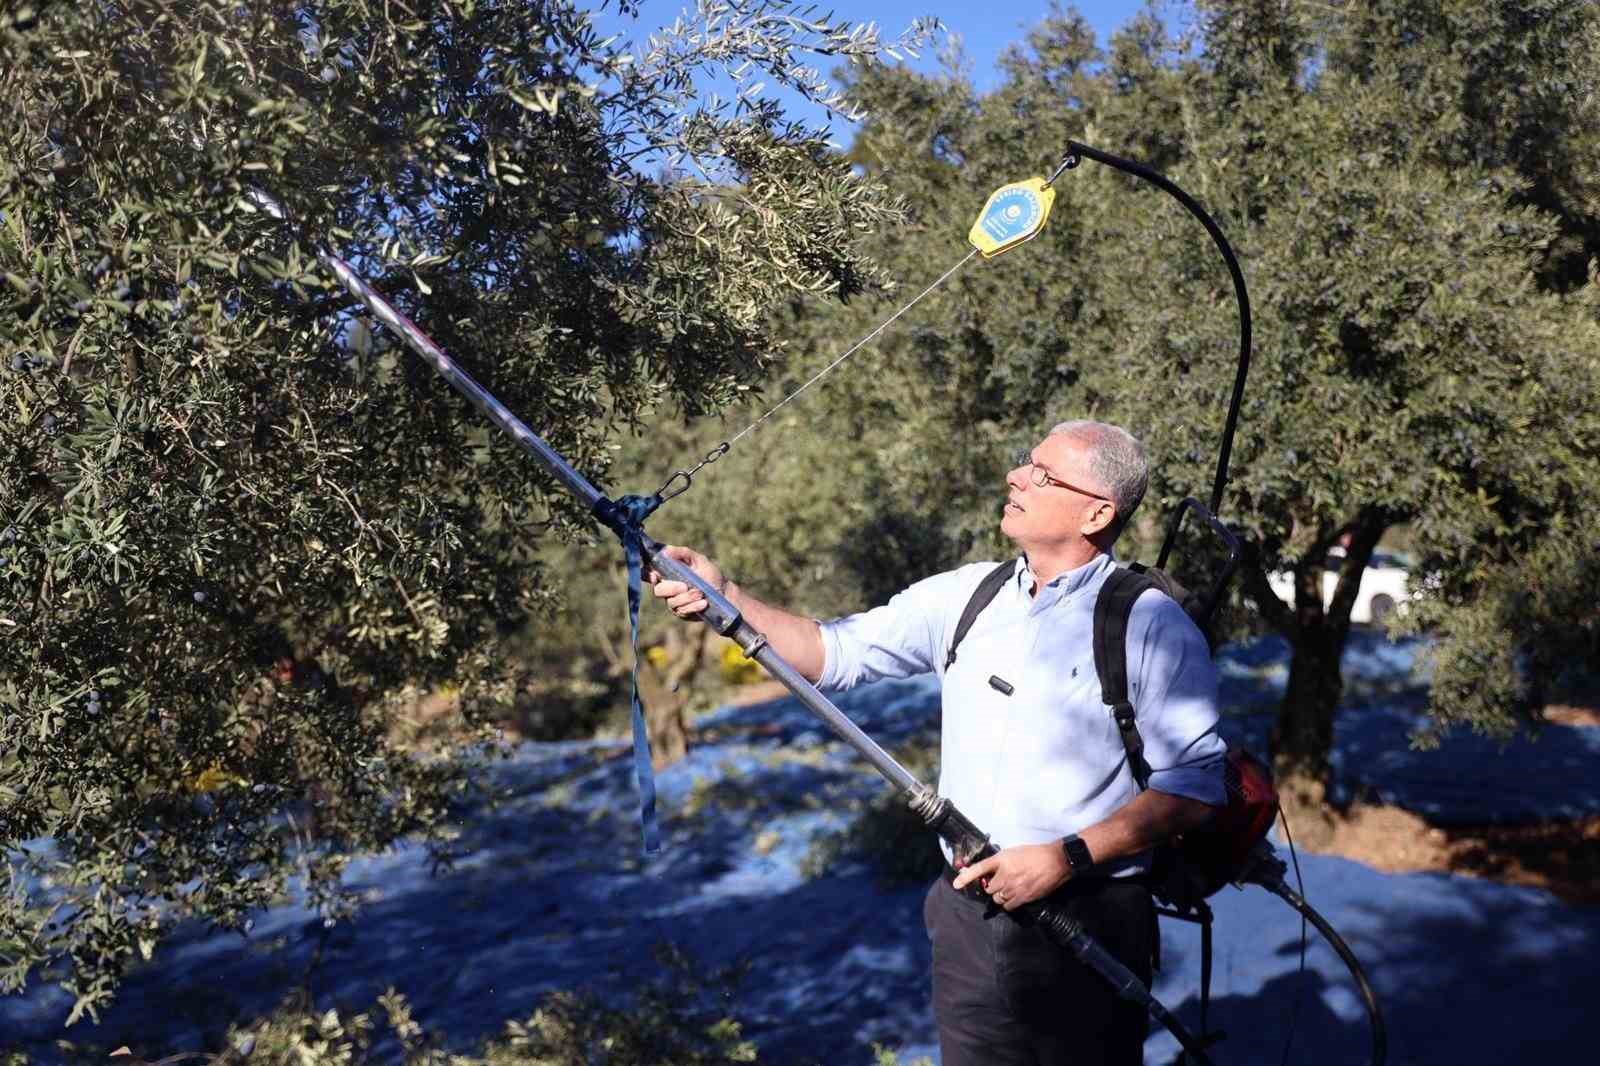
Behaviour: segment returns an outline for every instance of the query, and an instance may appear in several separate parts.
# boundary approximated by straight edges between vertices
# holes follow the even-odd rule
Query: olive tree
[[[818,56],[870,62],[886,45],[873,31],[768,0],[714,0],[637,48],[600,37],[587,13],[566,0],[193,0],[128,0],[120,4],[11,3],[0,16],[0,83],[12,115],[0,130],[0,667],[0,983],[14,991],[47,964],[76,998],[73,1019],[111,996],[119,973],[186,916],[240,928],[300,870],[316,897],[333,909],[342,856],[419,831],[447,856],[450,812],[468,791],[489,714],[509,696],[502,637],[549,604],[540,546],[591,529],[590,519],[350,301],[315,260],[329,243],[577,466],[605,481],[617,435],[663,405],[711,412],[765,373],[779,344],[765,323],[774,301],[848,296],[882,280],[856,239],[899,215],[881,184],[855,176],[816,129],[790,122],[757,84],[761,79],[843,107],[812,64]],[[455,748],[418,758],[394,742],[394,715],[440,682],[460,686],[463,714]],[[721,100],[701,98],[697,78],[719,71],[737,90]],[[255,188],[288,206],[288,227],[252,209]]]
[[[1252,534],[1244,593],[1293,647],[1289,683],[1274,733],[1275,754],[1296,798],[1319,801],[1341,688],[1339,665],[1362,572],[1381,538],[1403,523],[1419,556],[1418,601],[1405,625],[1436,630],[1433,720],[1503,733],[1534,719],[1550,681],[1597,639],[1592,614],[1563,616],[1530,598],[1508,604],[1502,583],[1510,572],[1529,588],[1593,589],[1594,487],[1600,468],[1600,429],[1590,403],[1600,350],[1587,265],[1597,251],[1595,193],[1600,190],[1600,116],[1593,96],[1595,9],[1582,3],[1475,4],[1421,0],[1326,7],[1245,3],[1206,5],[1203,92],[1193,91],[1189,148],[1179,165],[1231,219],[1250,260],[1261,356],[1242,433],[1231,515]],[[1220,289],[1199,279],[1194,241],[1177,294],[1145,328],[1126,316],[1132,345],[1148,368],[1186,362],[1183,340],[1219,348],[1227,318],[1206,310]],[[1182,384],[1143,406],[1160,436],[1195,447],[1174,418]],[[1320,572],[1329,547],[1348,544],[1332,601],[1323,602]],[[1283,606],[1266,586],[1265,572],[1280,567],[1294,573],[1294,604]],[[1147,297],[1147,283],[1129,276],[1124,303]],[[1171,245],[1177,234],[1158,223],[1145,239]]]
[[[1596,557],[1600,432],[1592,402],[1600,366],[1592,261],[1600,201],[1600,122],[1595,91],[1596,9],[1591,5],[1395,0],[1329,5],[1267,1],[1201,3],[1193,38],[1176,39],[1149,13],[1134,20],[1102,51],[1082,18],[1057,11],[1006,57],[1004,83],[982,95],[956,69],[930,77],[899,69],[862,71],[850,90],[873,114],[850,153],[863,169],[905,194],[913,221],[880,245],[882,262],[906,280],[928,281],[964,251],[960,237],[989,192],[1004,182],[1052,171],[1069,137],[1142,161],[1170,175],[1215,215],[1242,261],[1254,304],[1255,354],[1221,517],[1247,534],[1242,603],[1291,645],[1290,681],[1272,741],[1291,803],[1320,807],[1341,683],[1339,665],[1361,572],[1384,535],[1405,525],[1420,560],[1408,625],[1434,631],[1433,720],[1502,732],[1533,722],[1550,685],[1594,658]],[[1238,322],[1231,280],[1206,232],[1165,193],[1090,161],[1057,180],[1058,201],[1044,234],[993,262],[972,264],[892,334],[828,415],[872,427],[874,415],[895,411],[887,496],[927,518],[964,552],[994,528],[1005,450],[1064,417],[1095,416],[1125,424],[1149,443],[1156,466],[1145,524],[1161,519],[1183,494],[1208,495],[1238,347]],[[883,311],[856,304],[811,314],[819,330],[851,334],[858,320]],[[1334,599],[1324,604],[1320,582],[1329,547],[1349,543]],[[1293,575],[1294,604],[1281,604],[1266,582],[1273,570]]]

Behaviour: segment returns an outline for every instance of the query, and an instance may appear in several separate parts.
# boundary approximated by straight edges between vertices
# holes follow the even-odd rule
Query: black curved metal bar
[[[1233,439],[1240,411],[1251,351],[1251,321],[1248,295],[1242,273],[1231,247],[1214,220],[1190,195],[1160,173],[1146,166],[1074,141],[1068,141],[1067,152],[1062,164],[1065,169],[1074,169],[1076,157],[1089,158],[1138,177],[1158,186],[1176,198],[1205,226],[1225,260],[1234,284],[1240,315],[1240,357],[1224,429],[1209,509],[1214,514],[1220,511]],[[1166,549],[1156,566],[1165,566]]]
[[[1156,568],[1163,568],[1175,544],[1178,532],[1186,515],[1192,510],[1223,544],[1228,554],[1221,569],[1214,577],[1198,607],[1192,609],[1192,615],[1209,641],[1213,639],[1209,623],[1227,585],[1239,567],[1242,557],[1242,549],[1238,536],[1193,496],[1183,498],[1169,522]]]

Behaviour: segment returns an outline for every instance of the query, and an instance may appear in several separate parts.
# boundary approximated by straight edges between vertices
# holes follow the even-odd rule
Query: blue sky
[[[1043,19],[1050,9],[1050,0],[989,0],[979,3],[950,0],[859,0],[853,3],[817,3],[818,13],[834,12],[837,17],[854,22],[877,21],[885,39],[893,39],[917,17],[930,15],[940,18],[949,32],[959,36],[977,89],[984,92],[997,84],[996,61],[1007,47],[1022,40],[1029,28]],[[693,0],[642,0],[637,21],[618,18],[614,0],[609,1],[597,21],[606,32],[620,31],[641,40],[650,30],[673,21],[680,9],[693,10]],[[1078,0],[1073,6],[1085,15],[1103,43],[1144,6],[1144,0]],[[822,111],[786,98],[785,102],[795,117],[808,119],[819,125],[826,121]],[[832,124],[836,140],[847,144],[853,135],[854,125],[836,117]],[[1182,0],[1157,0],[1159,10],[1172,21],[1183,7]],[[938,43],[912,65],[927,70],[937,66],[935,58],[940,49]]]

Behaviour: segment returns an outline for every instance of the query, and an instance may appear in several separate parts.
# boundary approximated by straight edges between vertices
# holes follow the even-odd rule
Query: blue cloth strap
[[[640,608],[643,558],[641,528],[643,521],[664,502],[659,495],[645,496],[627,495],[615,502],[627,519],[620,532],[628,571],[628,606],[634,658],[631,703],[635,772],[639,799],[644,852],[649,853],[659,850],[660,844],[652,761],[645,717],[638,686],[638,616]]]

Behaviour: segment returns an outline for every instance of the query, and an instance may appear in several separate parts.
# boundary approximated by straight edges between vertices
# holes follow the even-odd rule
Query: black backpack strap
[[[1107,578],[1097,595],[1093,625],[1093,647],[1097,673],[1101,681],[1103,702],[1111,706],[1126,752],[1130,769],[1140,790],[1147,788],[1151,770],[1143,756],[1144,746],[1135,723],[1135,710],[1129,699],[1126,645],[1127,628],[1134,604],[1145,591],[1154,588],[1175,600],[1193,617],[1191,606],[1195,599],[1164,571],[1150,569],[1136,563],[1125,569],[1117,567]],[[1199,898],[1182,909],[1164,910],[1156,908],[1154,914],[1165,914],[1200,924],[1201,932],[1200,1045],[1208,1046],[1222,1039],[1225,1033],[1209,1031],[1208,1019],[1213,959],[1212,927],[1213,913],[1205,900]],[[1157,848],[1152,880],[1173,874],[1164,864],[1178,859],[1176,853],[1166,846]],[[1153,967],[1159,969],[1160,935],[1158,929],[1153,939]]]
[[[998,566],[985,576],[967,603],[959,620],[950,644],[945,665],[946,671],[955,662],[957,648],[979,615],[997,595],[1006,582],[1015,573],[1016,559]]]
[[[1135,711],[1130,701],[1127,671],[1126,634],[1133,605],[1145,591],[1156,586],[1147,576],[1127,569],[1116,568],[1109,574],[1097,595],[1093,625],[1093,647],[1096,670],[1101,683],[1103,702],[1110,706],[1127,754],[1130,770],[1141,791],[1147,786],[1150,770],[1143,756],[1144,746],[1135,724]]]
[[[1200,1031],[1201,1040],[1209,1041],[1222,1038],[1220,1031],[1214,1038],[1208,1032],[1208,1017],[1209,997],[1213,963],[1213,945],[1212,941],[1213,921],[1213,913],[1207,904],[1203,901],[1199,903],[1202,948],[1201,958]]]

